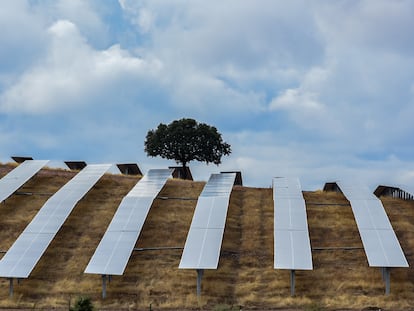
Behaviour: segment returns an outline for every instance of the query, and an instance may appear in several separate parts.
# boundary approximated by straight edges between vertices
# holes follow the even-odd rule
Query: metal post
[[[10,278],[9,281],[9,296],[12,297],[13,297],[14,292],[13,283],[13,278]]]
[[[106,275],[102,275],[102,298],[105,299],[106,297],[106,277],[107,277]]]
[[[203,269],[199,269],[195,270],[197,271],[197,296],[200,297],[201,295],[201,284],[204,271]]]
[[[295,294],[295,270],[291,270],[290,272],[290,276],[291,290],[291,296],[293,297]]]
[[[390,294],[390,268],[388,267],[384,267],[385,281],[386,291],[385,289],[385,294],[388,295]]]

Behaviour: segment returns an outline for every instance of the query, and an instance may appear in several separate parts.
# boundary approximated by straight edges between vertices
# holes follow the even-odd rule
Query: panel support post
[[[385,294],[388,295],[390,294],[390,269],[389,267],[385,267],[383,268],[384,273],[385,289]]]
[[[9,281],[9,296],[12,297],[13,297],[14,292],[13,279],[14,278],[10,278]]]
[[[204,269],[199,269],[195,270],[197,271],[197,297],[200,297],[201,295],[201,284],[204,271]]]
[[[290,270],[290,276],[291,292],[291,293],[292,298],[295,294],[295,270]]]
[[[102,275],[102,298],[105,299],[106,297],[106,285],[107,275]]]

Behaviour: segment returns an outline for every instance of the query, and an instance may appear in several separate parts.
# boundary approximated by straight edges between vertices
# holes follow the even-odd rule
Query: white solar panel
[[[194,228],[190,227],[185,246],[181,259],[179,267],[181,269],[217,269],[221,247],[224,229],[206,228]]]
[[[193,216],[193,220],[191,226],[193,228],[207,228],[224,229],[226,219],[228,203],[228,198],[223,196],[217,197],[199,197],[196,209]]]
[[[5,200],[17,190],[32,177],[43,167],[50,161],[48,160],[26,160],[7,174],[2,178],[0,180],[0,202],[3,202]]]
[[[305,202],[302,193],[300,184],[298,178],[286,178],[281,177],[273,179],[274,218],[274,269],[305,270],[313,270],[310,241],[309,237],[307,219]]]
[[[369,266],[374,267],[408,267],[408,264],[400,246],[399,242],[396,236],[393,231],[389,230],[381,230],[363,229],[359,230],[366,254],[369,262]]]
[[[312,270],[312,260],[310,252],[310,243],[308,231],[300,230],[297,231],[293,230],[275,230],[274,236],[275,240],[274,268],[277,269],[300,270]]]
[[[219,174],[212,174],[209,180],[203,189],[198,200],[179,266],[180,269],[217,269],[227,213],[230,195],[236,177],[236,173],[223,173]]]
[[[297,230],[308,231],[307,217],[304,200],[295,198],[291,199],[284,198],[280,199],[276,197],[274,200],[275,215],[274,216],[274,226],[276,230],[283,230],[292,231]],[[274,195],[277,196],[277,194]]]
[[[381,202],[378,200],[353,200],[351,204],[352,208],[358,228],[362,229],[375,230],[393,230],[390,222]]]
[[[139,235],[139,231],[107,231],[104,235],[99,245],[85,270],[85,273],[108,275],[121,275],[123,274],[129,259]]]
[[[76,204],[111,166],[110,164],[102,164],[100,165],[88,165],[66,184],[47,201],[4,256],[0,261],[0,276],[10,278],[27,278],[38,261]]]
[[[352,182],[345,182],[341,181],[336,183],[350,202],[367,257],[370,267],[408,267],[408,263],[403,252],[390,222],[381,202],[366,186],[358,185]]]
[[[11,248],[5,255],[0,262],[0,276],[11,278],[27,278],[33,269],[54,236],[52,233],[29,233],[25,233],[20,235]]]
[[[122,201],[113,218],[110,224],[107,229],[107,231],[137,231],[139,232],[143,225],[152,204],[154,197],[134,197],[126,196]]]
[[[153,201],[172,174],[173,169],[153,169],[148,172],[122,200],[113,218],[89,263],[85,270],[85,273],[108,275],[122,275],[141,231]]]

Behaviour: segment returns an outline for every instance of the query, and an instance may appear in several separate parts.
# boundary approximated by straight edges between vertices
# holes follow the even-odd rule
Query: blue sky
[[[413,185],[414,181],[414,42],[412,32],[414,28],[414,0],[263,1],[105,0],[15,0],[0,2],[0,160],[7,163],[12,155],[30,155],[37,159],[66,160],[84,160],[90,163],[110,163],[137,162],[145,173],[149,168],[176,165],[173,161],[146,157],[143,141],[148,130],[183,117],[189,117],[217,127],[226,142],[231,144],[233,152],[219,167],[196,162],[189,163],[196,180],[207,180],[210,174],[224,170],[242,170],[245,186],[269,187],[273,176],[298,176],[305,191],[321,188],[326,181],[355,178],[374,188],[379,184]]]

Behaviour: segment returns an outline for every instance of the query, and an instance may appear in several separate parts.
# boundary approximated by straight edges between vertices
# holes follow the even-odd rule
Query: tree
[[[183,118],[166,125],[161,122],[155,130],[149,130],[146,136],[145,149],[147,155],[152,157],[159,156],[168,159],[172,159],[181,164],[185,172],[186,165],[191,161],[196,160],[201,162],[212,163],[220,165],[222,156],[231,154],[231,146],[222,140],[221,135],[216,128],[189,118]]]

